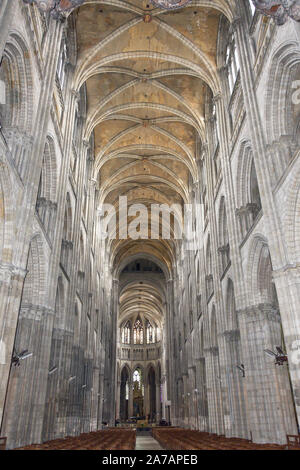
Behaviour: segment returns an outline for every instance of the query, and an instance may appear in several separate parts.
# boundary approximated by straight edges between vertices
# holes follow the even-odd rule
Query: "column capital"
[[[75,90],[77,89],[72,89],[71,92],[73,97],[75,98],[76,102],[78,102],[80,98],[80,94],[79,91]]]
[[[228,74],[228,64],[224,64],[226,65],[223,65],[217,68],[217,71],[222,74],[222,73],[226,72],[224,73]]]
[[[67,16],[77,7],[81,5],[87,1],[85,0],[70,0],[66,1],[56,0],[22,0],[27,4],[32,5],[34,4],[41,12],[45,13],[49,13],[54,19],[62,22],[66,20]]]
[[[0,282],[10,282],[12,276],[18,276],[24,278],[28,271],[29,270],[27,270],[21,267],[13,265],[15,264],[4,263],[0,263]]]
[[[235,17],[232,22],[230,26],[232,32],[236,32],[238,28],[243,22],[243,21],[241,17]]]
[[[216,103],[222,100],[223,98],[223,96],[222,91],[221,93],[220,91],[216,93],[213,97],[213,102]]]

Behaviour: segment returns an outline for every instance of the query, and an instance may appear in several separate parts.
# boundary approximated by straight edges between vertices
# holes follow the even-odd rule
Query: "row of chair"
[[[5,437],[0,437],[0,450],[5,450],[6,448],[6,444],[7,438]]]
[[[286,445],[266,444],[256,444],[248,440],[239,438],[226,438],[222,436],[187,429],[177,428],[156,427],[152,429],[152,435],[160,444],[165,450],[282,450],[286,448]],[[17,449],[19,450],[135,450],[136,434],[135,429],[125,428],[112,428],[105,430],[82,434],[79,436],[57,439],[40,444],[35,444]],[[300,449],[300,436],[287,436],[289,449]]]
[[[116,429],[114,428],[105,430],[82,434],[79,436],[57,439],[45,442],[42,444],[35,444],[19,448],[17,450],[135,450],[136,435],[135,430],[129,429]]]
[[[157,440],[164,449],[171,450],[282,450],[287,447],[274,444],[256,444],[248,440],[239,438],[225,438],[225,436],[220,436],[213,434],[179,428],[161,428],[153,428],[152,433],[153,437]]]
[[[300,448],[300,435],[287,435],[288,450],[299,450]]]

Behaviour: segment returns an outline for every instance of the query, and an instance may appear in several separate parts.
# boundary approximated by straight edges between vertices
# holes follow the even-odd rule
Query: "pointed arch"
[[[33,124],[33,88],[31,62],[29,50],[23,38],[17,32],[12,32],[8,37],[4,51],[3,58],[0,68],[0,79],[4,80],[6,84],[6,101],[5,112],[2,112],[1,121],[4,128],[13,127],[17,128],[22,132],[26,132],[31,133]]]
[[[26,304],[41,305],[44,297],[46,284],[46,266],[44,252],[43,243],[42,239],[40,235],[35,235],[32,239],[30,243],[28,255],[27,268],[28,272],[24,284],[22,299],[22,305]]]

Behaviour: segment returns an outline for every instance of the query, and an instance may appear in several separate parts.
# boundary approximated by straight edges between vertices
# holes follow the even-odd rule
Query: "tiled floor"
[[[136,445],[135,450],[163,450],[163,449],[157,441],[151,436],[137,436],[136,439]]]

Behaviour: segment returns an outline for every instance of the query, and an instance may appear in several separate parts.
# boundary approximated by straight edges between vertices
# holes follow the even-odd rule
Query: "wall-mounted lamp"
[[[57,368],[59,367],[55,366],[51,368],[48,372],[49,375],[51,375],[57,371],[59,369]]]
[[[242,373],[242,377],[245,378],[245,368],[244,364],[241,364],[236,366],[238,370],[239,369]]]
[[[274,359],[275,357],[275,365],[283,365],[286,361],[286,363],[288,362],[288,358],[287,354],[283,351],[281,347],[276,346],[277,353],[274,352],[268,349],[263,350],[266,354]]]
[[[34,355],[32,354],[34,353],[29,353],[28,350],[23,350],[19,355],[15,350],[12,359],[12,364],[19,367],[21,363],[20,361],[28,358]]]

